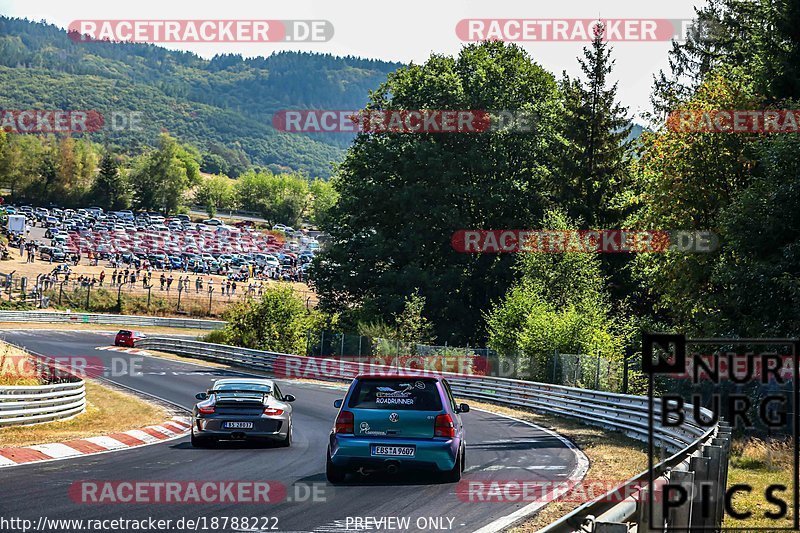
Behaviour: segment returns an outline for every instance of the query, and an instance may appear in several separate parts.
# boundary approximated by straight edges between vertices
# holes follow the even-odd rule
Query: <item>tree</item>
[[[135,163],[130,175],[130,181],[134,196],[134,204],[141,209],[159,210],[167,214],[174,213],[182,202],[184,195],[189,188],[198,184],[200,179],[198,156],[179,144],[175,139],[165,133],[160,136],[158,148],[149,154],[140,156]]]
[[[205,206],[207,213],[210,217],[214,217],[218,209],[233,207],[234,195],[233,187],[230,180],[222,175],[203,178],[195,193],[195,202],[200,205]]]
[[[403,311],[397,316],[395,321],[398,339],[407,343],[415,343],[417,344],[430,343],[434,340],[432,324],[424,317],[423,313],[425,305],[425,298],[417,294],[412,294],[405,299]]]
[[[237,181],[236,188],[236,194],[239,205],[244,209],[259,212],[270,224],[281,223],[292,225],[297,223],[306,208],[309,194],[308,181],[302,175],[294,174],[274,174],[268,171],[255,172],[251,170],[242,175]]]
[[[226,325],[220,332],[214,335],[213,339],[227,344],[249,348],[293,354],[305,354],[308,333],[323,329],[324,318],[317,310],[307,310],[303,301],[289,286],[270,286],[266,288],[262,297],[257,300],[248,299],[242,300],[229,307],[225,314]]]
[[[748,2],[737,0],[708,0],[702,8],[698,9],[693,31],[689,32],[685,42],[673,42],[670,58],[670,69],[668,73],[661,72],[655,79],[652,101],[656,112],[665,114],[689,100],[706,78],[722,67],[738,67],[752,76],[756,92],[764,96],[766,103],[778,104],[785,98],[800,99],[800,40],[797,35],[797,29],[800,25],[800,8],[794,0],[756,0]]]
[[[372,95],[368,109],[492,109],[521,111],[537,117],[535,132],[495,131],[480,133],[387,133],[359,134],[351,146],[333,185],[340,198],[330,211],[322,228],[330,235],[329,247],[316,261],[314,282],[324,309],[343,311],[359,307],[369,310],[373,320],[389,320],[404,307],[404,298],[419,288],[419,294],[425,297],[437,337],[453,344],[486,339],[480,311],[505,292],[512,281],[513,258],[508,256],[461,254],[451,248],[451,236],[458,229],[526,227],[539,219],[550,196],[549,185],[554,179],[560,103],[556,81],[516,45],[497,42],[466,45],[457,58],[433,55],[423,64],[399,68]]]
[[[602,227],[618,220],[611,208],[611,200],[625,187],[629,164],[630,142],[626,140],[631,130],[631,124],[627,116],[627,108],[621,106],[616,100],[617,84],[608,85],[608,77],[612,71],[615,61],[611,59],[612,49],[604,39],[604,27],[598,26],[590,48],[583,48],[584,57],[578,60],[582,70],[588,80],[570,79],[564,72],[561,86],[565,96],[564,112],[566,118],[564,128],[565,143],[562,161],[563,175],[557,176],[556,188],[561,190],[557,196],[573,218],[579,218],[591,228]]]
[[[128,207],[130,203],[130,187],[125,173],[120,171],[120,164],[118,158],[107,148],[100,163],[100,168],[92,189],[92,196],[93,202],[104,209],[115,210],[124,209]]]
[[[311,197],[309,219],[311,223],[317,226],[324,226],[327,222],[330,211],[338,199],[338,194],[330,180],[314,179],[309,186],[309,190]]]
[[[524,367],[517,369],[518,374],[537,380],[547,380],[551,374],[553,351],[601,356],[606,359],[617,359],[622,356],[623,338],[622,329],[615,319],[607,290],[607,279],[602,272],[600,259],[597,254],[571,252],[567,253],[532,253],[521,256],[515,268],[519,278],[503,299],[494,305],[486,316],[489,333],[489,345],[503,355],[509,356],[519,354]],[[575,230],[576,224],[561,211],[548,211],[541,223],[542,227],[560,230]]]

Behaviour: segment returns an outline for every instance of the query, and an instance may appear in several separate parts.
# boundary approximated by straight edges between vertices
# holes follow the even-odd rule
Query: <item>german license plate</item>
[[[374,445],[371,448],[371,456],[391,456],[410,457],[414,457],[415,453],[415,446],[396,446]]]
[[[253,422],[241,422],[235,421],[237,422],[224,422],[223,427],[227,429],[253,429]]]

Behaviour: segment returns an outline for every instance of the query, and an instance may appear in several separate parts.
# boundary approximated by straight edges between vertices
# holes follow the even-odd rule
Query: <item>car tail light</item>
[[[204,406],[198,407],[198,412],[201,414],[214,414],[215,412],[215,407],[214,405],[210,405],[208,406]]]
[[[283,414],[285,410],[274,408],[265,408],[263,412],[263,414],[270,416],[279,416]]]
[[[441,414],[436,417],[435,422],[435,426],[434,437],[447,437],[452,438],[456,436],[455,427],[453,420],[450,414]]]
[[[338,415],[335,424],[335,433],[350,434],[354,434],[354,416],[352,412],[346,411],[341,411]]]

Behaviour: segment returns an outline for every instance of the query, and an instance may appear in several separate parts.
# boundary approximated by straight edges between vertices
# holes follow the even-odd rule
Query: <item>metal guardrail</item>
[[[185,328],[208,330],[220,329],[226,322],[213,320],[173,318],[150,316],[102,314],[92,313],[72,313],[41,311],[0,311],[0,322],[32,322],[55,323],[77,323],[123,325],[128,327],[135,326],[155,326]]]
[[[730,428],[724,423],[708,428],[690,424],[692,405],[684,405],[685,421],[680,427],[662,426],[660,422],[660,409],[656,403],[654,407],[653,435],[663,459],[652,468],[627,481],[620,487],[585,504],[543,529],[540,533],[569,533],[577,531],[589,533],[651,532],[680,527],[712,530],[720,526],[724,512],[721,495],[727,483],[727,459],[730,448]],[[442,372],[458,396],[530,409],[620,431],[637,440],[647,441],[649,437],[649,399],[644,397],[502,378]],[[369,372],[391,372],[390,367],[276,353],[201,342],[155,337],[149,337],[136,342],[136,346],[269,372],[285,377],[313,377],[319,379],[350,380],[357,374]],[[662,508],[664,483],[687,484],[689,496],[685,504],[674,507],[663,517]],[[711,482],[716,489],[709,517],[699,512],[692,513],[692,506],[700,487]],[[616,495],[620,493],[631,494],[621,502]],[[711,411],[702,408],[703,416],[710,417]],[[647,483],[651,476],[655,483]]]
[[[86,399],[85,382],[81,379],[76,378],[75,382],[33,386],[0,386],[0,427],[15,425],[29,425],[69,418],[83,412],[86,407]]]

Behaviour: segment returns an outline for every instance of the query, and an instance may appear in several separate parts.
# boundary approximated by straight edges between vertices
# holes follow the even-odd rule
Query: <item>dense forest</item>
[[[135,155],[156,144],[162,130],[199,149],[203,155],[202,170],[236,176],[252,166],[275,172],[300,171],[311,177],[330,177],[333,163],[339,161],[353,137],[345,133],[323,134],[279,133],[272,128],[272,113],[282,109],[314,108],[323,109],[360,109],[367,103],[368,94],[401,64],[353,57],[336,57],[329,54],[282,52],[266,57],[244,58],[239,55],[218,55],[208,60],[191,53],[173,51],[147,44],[72,41],[64,30],[49,24],[0,16],[0,109],[51,109],[96,110],[108,117],[113,112],[142,112],[141,129],[114,131],[108,128],[91,135],[92,140],[106,144],[119,153]]]
[[[323,226],[333,243],[317,261],[314,280],[323,308],[339,314],[344,329],[391,322],[411,296],[423,299],[422,315],[433,324],[432,334],[420,341],[474,346],[486,343],[503,353],[524,353],[533,368],[554,353],[596,353],[612,359],[642,344],[637,333],[643,330],[678,331],[697,336],[788,337],[800,335],[800,141],[796,133],[682,131],[667,126],[666,117],[673,111],[755,110],[796,109],[800,101],[800,13],[797,2],[710,0],[698,11],[700,26],[719,28],[717,35],[692,34],[685,43],[673,42],[669,70],[655,77],[651,96],[653,129],[631,143],[628,109],[617,100],[612,47],[599,36],[577,59],[582,74],[572,78],[547,72],[520,46],[497,41],[465,45],[457,56],[432,55],[428,61],[399,69],[370,96],[372,107],[410,110],[426,104],[443,109],[495,108],[528,110],[540,118],[535,132],[479,135],[357,135],[333,183],[340,196]],[[453,234],[464,229],[602,229],[607,228],[712,231],[721,245],[709,253],[532,253],[526,254],[460,253],[450,244]]]

